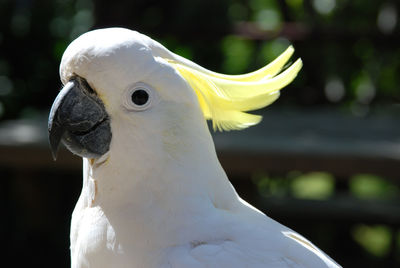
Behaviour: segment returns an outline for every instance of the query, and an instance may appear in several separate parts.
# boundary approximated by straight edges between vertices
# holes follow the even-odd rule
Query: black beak
[[[69,81],[60,92],[56,98],[53,104],[50,112],[48,124],[49,140],[54,160],[56,159],[59,146],[61,141],[71,152],[82,157],[91,158],[98,158],[108,151],[112,136],[109,118],[103,103],[93,90],[83,78],[76,76]]]

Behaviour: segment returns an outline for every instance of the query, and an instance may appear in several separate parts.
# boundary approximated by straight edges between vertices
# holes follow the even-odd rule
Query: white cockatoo
[[[229,181],[217,158],[215,148],[206,121],[211,119],[214,129],[221,130],[241,129],[259,123],[260,117],[245,112],[264,107],[278,98],[280,89],[290,83],[301,69],[302,63],[300,59],[283,71],[283,67],[294,51],[291,46],[274,61],[260,70],[244,75],[225,75],[209,71],[171,52],[159,43],[140,33],[122,28],[107,28],[85,33],[70,44],[63,55],[60,70],[63,86],[52,107],[49,119],[49,137],[54,156],[61,141],[71,151],[83,158],[83,189],[73,213],[70,238],[72,267],[253,267],[340,267],[334,261],[304,237],[273,220],[240,198]]]

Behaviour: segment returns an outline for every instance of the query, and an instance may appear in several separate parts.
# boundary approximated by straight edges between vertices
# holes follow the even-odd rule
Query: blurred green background
[[[326,168],[320,166],[284,168],[287,172],[271,172],[267,169],[254,169],[245,176],[227,168],[238,191],[258,206],[266,206],[267,213],[286,225],[304,234],[345,267],[400,267],[400,222],[397,208],[400,204],[399,184],[400,180],[399,171],[400,138],[397,124],[400,113],[400,25],[399,21],[400,2],[396,0],[192,0],[159,1],[39,0],[0,0],[0,122],[4,134],[15,126],[25,126],[24,122],[46,128],[43,122],[55,97],[62,86],[58,75],[58,66],[64,50],[71,41],[88,30],[105,27],[120,26],[136,30],[157,40],[174,52],[190,59],[211,70],[233,74],[248,72],[260,68],[280,54],[292,43],[296,50],[295,57],[303,58],[304,66],[298,78],[283,92],[279,100],[270,107],[279,111],[303,111],[320,114],[314,126],[328,120],[322,111],[334,111],[342,116],[371,127],[372,118],[381,131],[377,135],[358,129],[360,138],[368,136],[369,142],[379,139],[390,148],[374,158],[383,172],[365,172],[370,162],[361,162],[361,168],[353,167],[344,175],[336,174],[335,160]],[[40,167],[36,166],[34,148],[44,147],[43,143],[24,146],[0,132],[0,152],[1,190],[5,213],[1,225],[9,261],[18,265],[69,267],[68,236],[70,215],[80,190],[80,168],[76,159],[60,167],[50,161],[50,152]],[[338,164],[354,158],[351,145],[346,152],[337,155]],[[348,139],[344,130],[331,139],[340,141]],[[300,151],[291,162],[298,163],[303,156]],[[297,214],[292,211],[278,210],[292,205]],[[33,132],[25,132],[23,127],[18,133],[26,133],[28,141]],[[25,159],[23,166],[10,159]],[[343,127],[340,120],[333,127],[339,130]],[[316,146],[316,155],[326,147]],[[349,208],[346,215],[341,214],[342,208]],[[355,137],[348,144],[356,143],[359,138]],[[385,159],[390,159],[390,167],[385,165]],[[307,211],[301,220],[302,208]],[[380,215],[374,221],[373,212]],[[301,113],[295,113],[301,122]],[[308,212],[313,216],[307,221]]]

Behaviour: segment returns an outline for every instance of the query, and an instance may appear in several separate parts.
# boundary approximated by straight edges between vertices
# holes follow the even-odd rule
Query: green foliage
[[[382,225],[370,226],[362,224],[355,226],[352,231],[352,235],[355,241],[361,245],[367,252],[377,257],[384,257],[388,255],[390,251],[390,246],[393,238],[392,233],[389,227]]]
[[[260,64],[265,64],[270,62],[272,61],[284,51],[290,44],[289,40],[288,40],[284,38],[279,38],[272,40],[269,42],[263,42],[261,46],[260,54],[262,58],[263,62]]]
[[[351,177],[349,184],[349,192],[340,191],[340,192],[335,191],[336,180],[332,174],[323,172],[312,172],[304,173],[297,171],[293,171],[283,176],[272,176],[261,172],[254,174],[253,181],[261,195],[268,198],[275,197],[275,198],[292,197],[299,199],[318,200],[326,200],[325,204],[331,203],[335,203],[335,199],[347,194],[347,198],[355,197],[363,199],[376,200],[388,199],[395,200],[399,197],[399,187],[381,177],[370,174],[361,174]],[[392,253],[400,254],[400,231],[393,228],[387,225],[368,225],[363,223],[359,223],[349,227],[349,235],[356,245],[378,263],[381,260],[387,259]],[[393,244],[397,246],[392,248]],[[357,255],[356,259],[361,257]],[[338,236],[342,237],[343,233]]]
[[[400,75],[400,48],[398,12],[400,8],[396,1],[330,0],[281,0],[229,0],[217,1],[205,0],[183,1],[120,1],[109,6],[98,0],[16,1],[6,0],[0,2],[0,120],[24,116],[23,107],[30,107],[38,111],[47,110],[60,84],[58,76],[58,65],[63,52],[71,40],[87,30],[100,27],[122,26],[138,30],[159,40],[173,51],[216,71],[232,73],[240,73],[254,70],[271,61],[291,43],[295,46],[297,55],[303,58],[304,67],[301,73],[301,81],[296,81],[291,87],[298,87],[293,94],[282,94],[283,101],[278,103],[307,106],[333,103],[338,104],[359,116],[367,115],[375,105],[394,105],[400,98]]]
[[[351,193],[355,195],[356,197],[364,199],[385,199],[397,197],[399,193],[399,187],[378,176],[373,175],[369,174],[358,174],[360,175],[353,176],[350,180],[349,185]]]
[[[274,0],[265,1],[261,0],[251,0],[249,4],[251,10],[253,15],[252,20],[257,24],[260,29],[268,31],[278,31],[282,25],[282,17],[281,12],[277,5],[277,2]]]
[[[44,109],[48,109],[60,86],[58,75],[58,66],[63,52],[70,41],[91,28],[94,24],[94,6],[92,0],[71,0],[67,1],[0,1],[0,8],[0,119],[34,116]]]
[[[291,191],[293,195],[298,198],[305,199],[313,199],[317,200],[326,199],[333,196],[334,192],[334,177],[330,174],[322,172],[313,172],[309,173],[303,174],[293,179],[291,186]]]
[[[224,54],[224,60],[222,65],[222,69],[227,73],[242,73],[246,71],[251,62],[254,50],[254,45],[251,41],[235,36],[228,36],[224,38],[222,43],[222,47]]]
[[[365,116],[376,107],[396,107],[400,99],[400,2],[385,0],[368,1],[364,0],[216,0],[136,1],[125,0],[109,3],[98,0],[56,0],[24,1],[2,0],[0,4],[0,120],[33,117],[44,111],[48,111],[61,85],[58,75],[58,66],[64,50],[72,40],[82,33],[94,28],[120,26],[137,30],[158,40],[174,52],[216,71],[235,74],[251,71],[268,63],[286,49],[292,43],[296,50],[295,57],[303,58],[304,66],[298,78],[290,87],[297,88],[289,94],[282,93],[281,100],[273,105],[311,106],[335,104],[358,116]],[[302,199],[322,200],[333,199],[335,194],[335,179],[331,174],[319,172],[291,172],[283,176],[273,176],[263,173],[255,174],[253,180],[262,196],[291,197]],[[379,257],[387,256],[394,232],[387,226],[381,225],[373,226],[360,224],[353,227],[352,236],[359,245],[372,255]],[[377,176],[363,174],[352,177],[349,184],[350,192],[355,197],[365,199],[380,199],[395,198],[399,196],[399,187]],[[397,250],[400,250],[400,232],[397,231]]]
[[[312,172],[304,173],[296,171],[292,171],[284,176],[271,176],[265,173],[255,173],[252,179],[259,191],[264,196],[292,196],[301,199],[307,199],[322,200],[334,197],[335,193],[335,179],[332,174],[325,172]],[[350,178],[349,183],[349,194],[361,199],[371,199],[375,200],[388,199],[397,199],[400,195],[400,190],[398,186],[379,176],[371,174],[359,174]]]
[[[321,200],[331,198],[334,194],[334,189],[335,179],[331,174],[322,172],[317,172],[303,173],[294,171],[287,174],[285,178],[279,177],[272,177],[263,173],[254,174],[253,181],[256,184],[260,194],[266,197],[271,196],[290,196],[301,199],[306,199]]]

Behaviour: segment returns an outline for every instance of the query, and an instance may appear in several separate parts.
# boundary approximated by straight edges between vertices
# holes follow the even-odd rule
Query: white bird
[[[212,119],[214,128],[220,130],[241,129],[258,123],[262,117],[245,112],[267,106],[279,96],[279,90],[291,82],[300,70],[302,63],[300,59],[282,72],[283,67],[293,53],[292,47],[264,68],[249,74],[233,76],[211,72],[169,51],[159,43],[140,33],[121,28],[111,28],[92,31],[84,34],[71,43],[64,53],[60,68],[60,75],[64,86],[53,104],[49,119],[49,137],[54,156],[61,141],[74,153],[83,157],[83,189],[72,216],[70,239],[72,267],[315,267],[341,267],[304,237],[273,220],[241,199],[229,181],[217,158],[213,141],[205,120]]]

